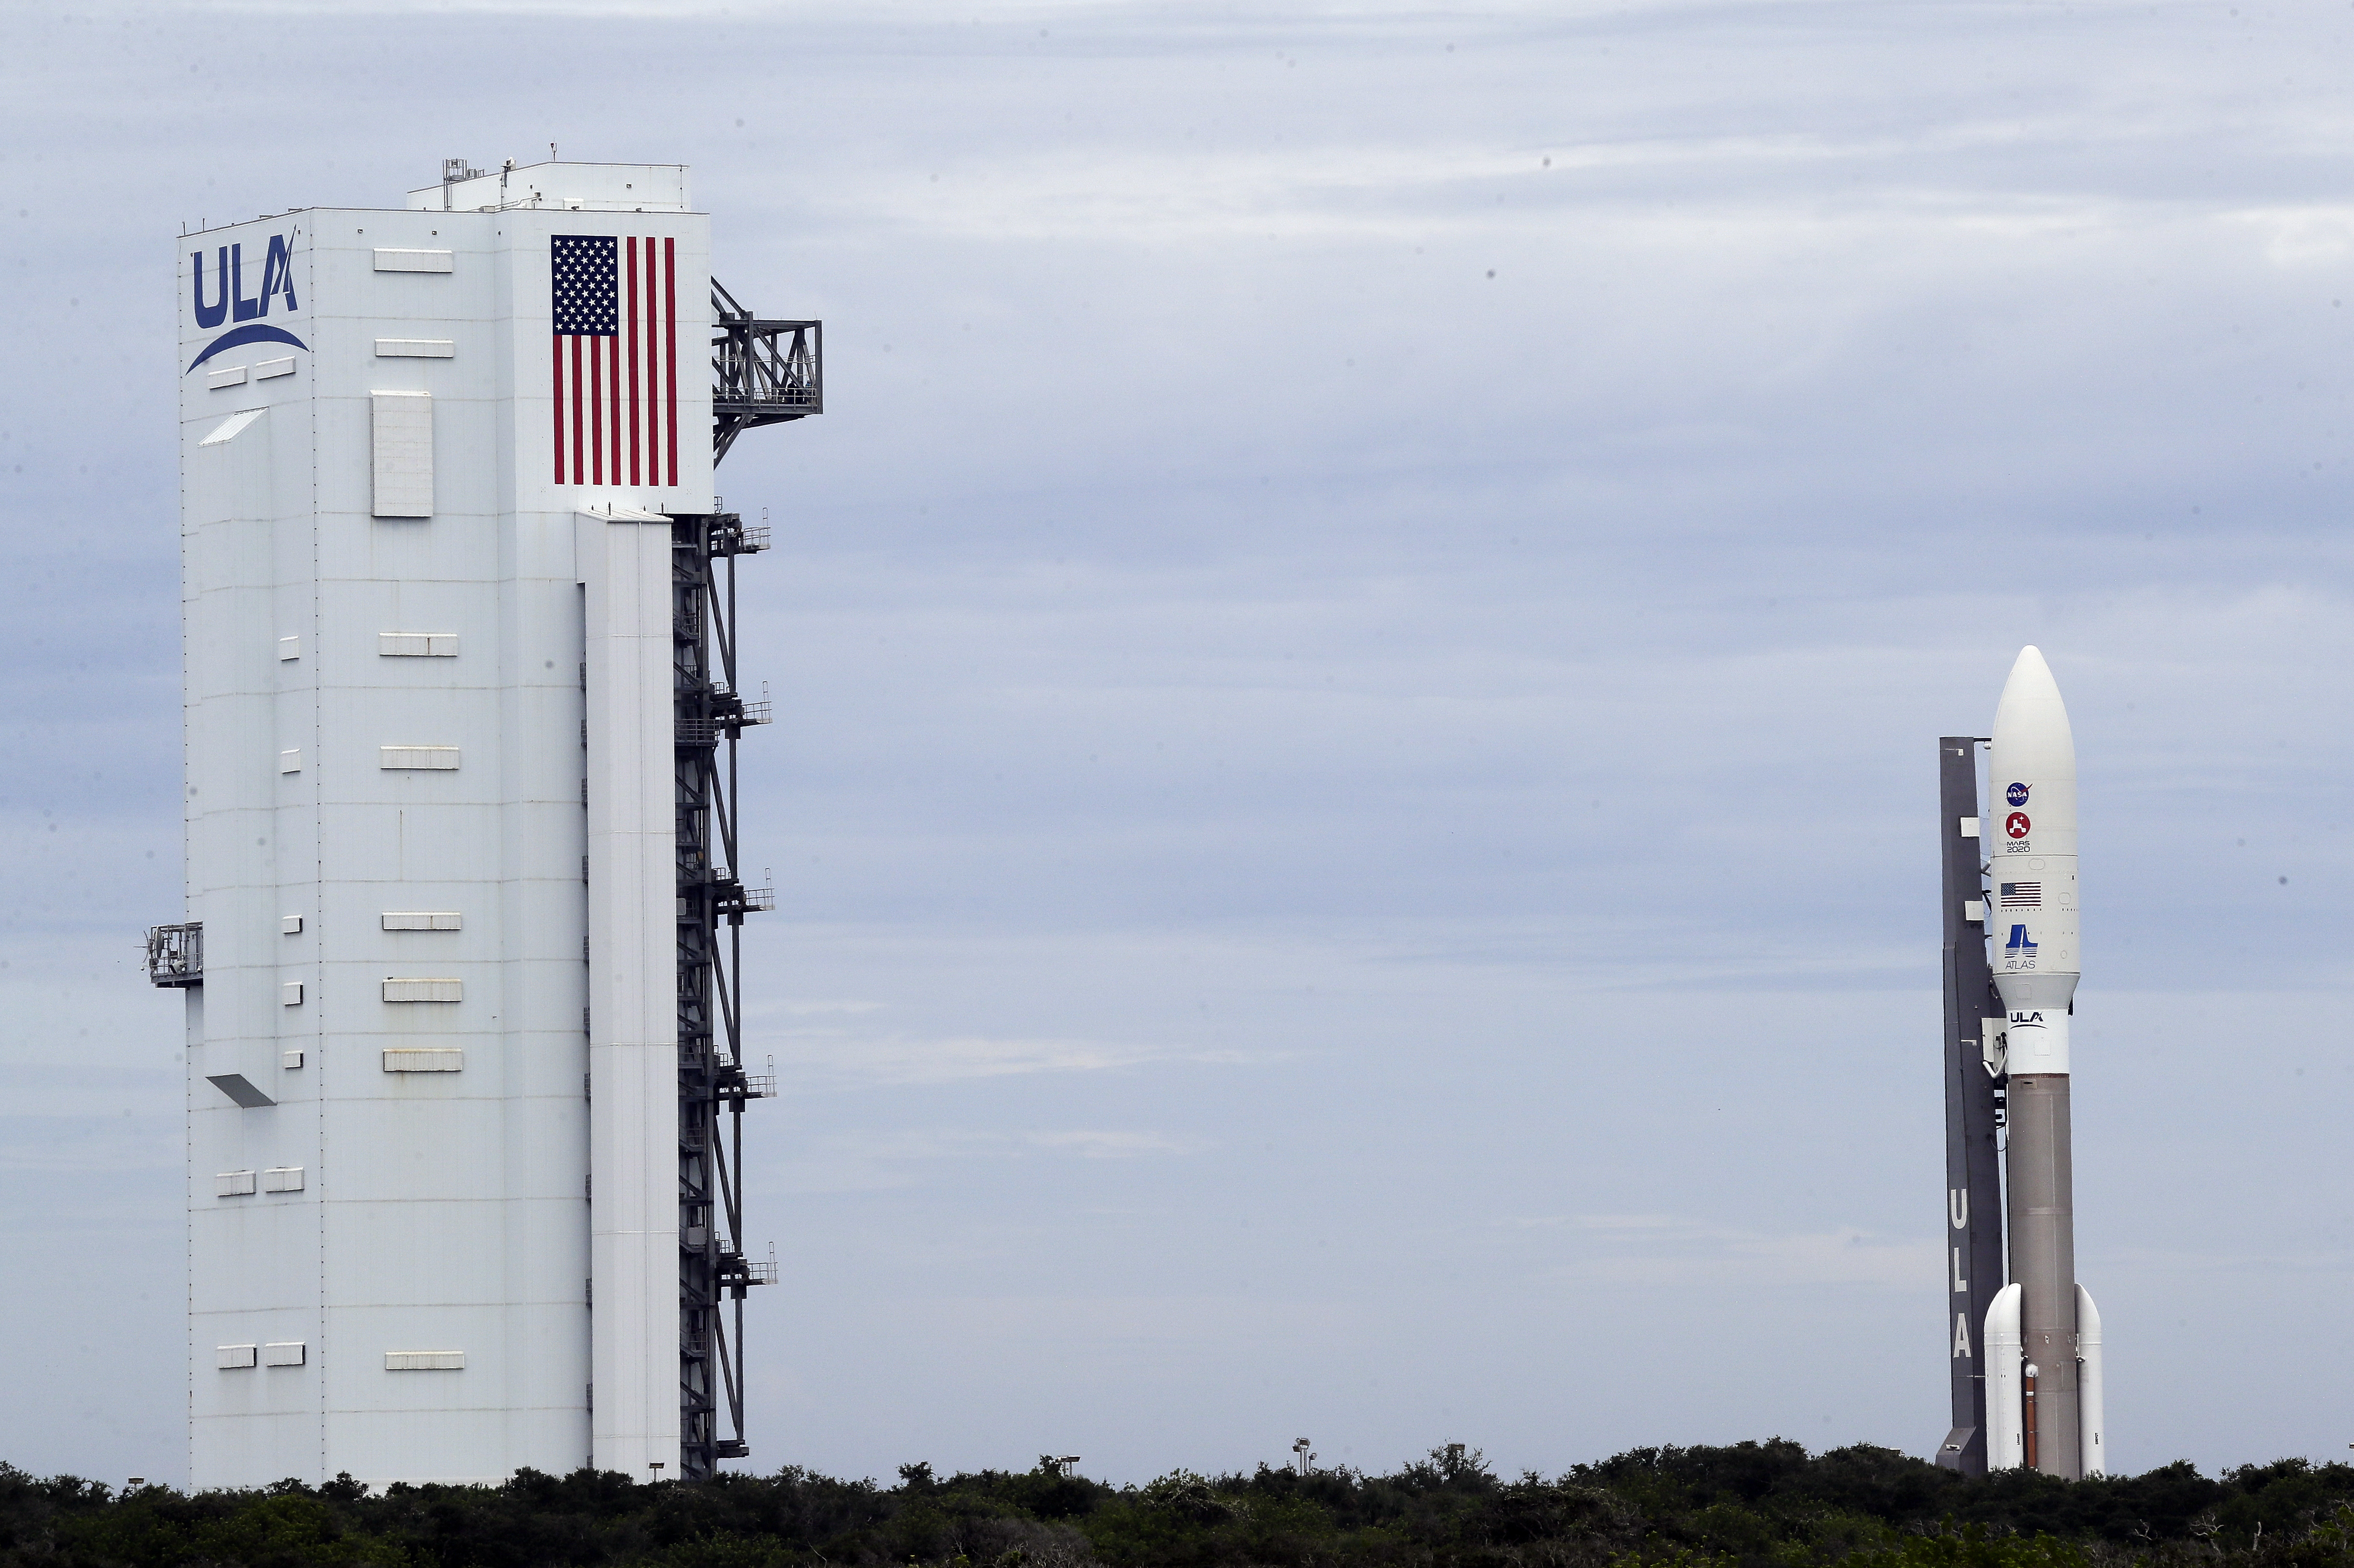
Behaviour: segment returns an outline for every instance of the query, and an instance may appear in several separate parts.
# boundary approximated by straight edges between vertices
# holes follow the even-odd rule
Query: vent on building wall
[[[378,248],[374,249],[374,270],[380,272],[449,273],[453,272],[453,252],[446,249],[397,249]]]
[[[452,632],[444,634],[387,631],[379,633],[379,655],[390,657],[455,657],[459,650],[459,636]]]
[[[381,927],[387,931],[408,930],[455,931],[461,928],[461,915],[458,912],[384,912],[381,916]]]
[[[449,746],[381,746],[379,765],[381,769],[451,770],[460,768],[460,747]]]
[[[382,982],[382,1000],[387,1002],[458,1002],[463,1000],[462,980],[453,978],[387,978]]]
[[[439,1351],[387,1351],[385,1354],[385,1369],[389,1372],[442,1370],[462,1370],[465,1365],[465,1353],[461,1351],[442,1350]],[[251,1347],[246,1347],[249,1356]]]
[[[278,1103],[240,1074],[208,1075],[207,1080],[239,1107],[246,1108],[260,1108],[272,1106]]]
[[[371,397],[372,440],[373,516],[383,518],[430,517],[433,508],[433,418],[430,395],[423,392],[374,392]]]
[[[281,1167],[267,1169],[261,1172],[263,1192],[302,1192],[304,1185],[304,1167]]]
[[[252,1369],[257,1363],[257,1344],[217,1345],[217,1367],[221,1370]]]
[[[302,1366],[306,1361],[306,1344],[302,1341],[266,1342],[262,1347],[262,1364],[268,1366]]]
[[[255,408],[239,411],[225,419],[199,441],[199,446],[213,446],[226,443],[233,440],[258,420],[267,409]]]
[[[222,1197],[249,1195],[256,1192],[256,1171],[249,1170],[216,1173],[216,1196]]]
[[[430,1072],[455,1072],[463,1070],[463,1048],[389,1047],[383,1050],[383,1070],[389,1073]]]

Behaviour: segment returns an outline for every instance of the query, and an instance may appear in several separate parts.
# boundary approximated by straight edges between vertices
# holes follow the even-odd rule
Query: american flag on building
[[[552,372],[555,482],[559,484],[677,485],[677,323],[674,239],[669,238],[558,235],[551,237]]]

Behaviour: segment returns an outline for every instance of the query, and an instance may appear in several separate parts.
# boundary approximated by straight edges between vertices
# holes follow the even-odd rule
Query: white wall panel
[[[597,1295],[591,1330],[597,1399],[591,1414],[596,1465],[636,1474],[655,1459],[675,1467],[680,1425],[674,1329],[677,1315],[676,1018],[673,974],[675,838],[671,759],[671,535],[666,521],[614,520],[585,514],[577,518],[576,559],[585,590],[588,889],[591,1244]]]

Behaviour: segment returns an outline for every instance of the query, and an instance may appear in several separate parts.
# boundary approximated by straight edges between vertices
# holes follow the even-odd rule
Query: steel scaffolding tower
[[[773,1076],[747,1073],[742,1050],[741,929],[746,914],[774,908],[772,889],[747,887],[740,857],[737,744],[745,729],[769,722],[769,703],[744,701],[737,677],[737,563],[768,547],[768,528],[745,526],[737,514],[716,512],[673,518],[673,623],[676,786],[681,1432],[682,1478],[706,1479],[721,1458],[744,1457],[744,1302],[749,1287],[775,1282],[776,1264],[747,1256],[742,1212],[742,1117],[748,1101],[774,1094]],[[740,431],[822,411],[818,323],[757,322],[714,280],[714,462],[725,457]]]

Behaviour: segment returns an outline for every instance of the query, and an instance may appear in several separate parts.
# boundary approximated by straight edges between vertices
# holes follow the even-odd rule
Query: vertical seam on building
[[[312,1319],[320,1350],[314,1369],[305,1372],[313,1381],[318,1457],[314,1484],[327,1479],[327,1324],[325,1202],[329,1174],[325,1160],[325,1075],[329,1070],[325,1021],[329,1002],[323,968],[324,952],[323,778],[327,764],[322,740],[323,662],[326,656],[320,601],[323,589],[319,476],[319,398],[314,363],[308,408],[310,421],[312,570],[312,652],[310,674],[313,715],[311,745],[316,760],[311,773],[313,793],[313,875],[309,916],[314,928],[308,949],[321,957],[311,965],[319,993],[311,1022],[313,1048],[305,1071],[314,1105],[314,1164],[318,1175],[310,1201],[314,1208],[314,1302]],[[307,256],[316,257],[316,218]],[[315,299],[315,270],[305,272]]]
[[[193,1267],[195,1136],[191,1084],[198,1069],[196,1056],[202,1039],[191,1043],[186,1022],[188,997],[184,991],[182,1028],[183,1057],[184,1224],[183,1227],[184,1342],[186,1378],[185,1430],[191,1492],[196,1486],[195,1368],[196,1325]],[[189,662],[189,641],[191,556],[186,482],[188,468],[187,418],[184,408],[180,416],[180,459],[178,468],[180,510],[183,687],[183,917],[186,921],[191,895],[190,816],[188,781],[192,769]]]

